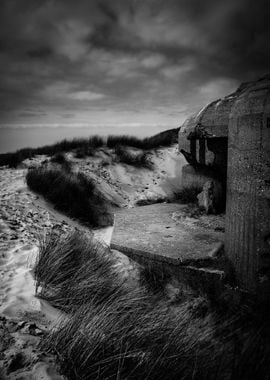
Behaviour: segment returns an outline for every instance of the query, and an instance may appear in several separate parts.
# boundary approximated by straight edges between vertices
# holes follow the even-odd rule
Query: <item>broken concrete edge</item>
[[[247,307],[251,309],[257,304],[261,305],[264,300],[268,306],[269,302],[269,295],[258,298],[258,294],[244,290],[236,284],[231,265],[224,252],[224,244],[222,242],[219,246],[212,250],[211,257],[200,260],[193,260],[193,263],[189,263],[166,257],[164,257],[147,252],[121,246],[117,244],[111,244],[111,248],[121,252],[139,264],[145,267],[148,266],[153,268],[160,267],[185,286],[196,293],[207,295],[209,299],[219,304],[224,306],[226,310],[230,309],[237,312]],[[206,267],[209,262],[218,264],[216,267]],[[211,259],[207,264],[205,261]]]
[[[218,269],[217,258],[210,257],[202,259],[192,260],[186,260],[182,261],[178,259],[175,259],[153,254],[145,251],[137,250],[116,244],[112,243],[110,248],[120,251],[136,262],[143,266],[150,266],[154,268],[162,266],[163,270],[169,273],[173,278],[177,279],[180,283],[184,283],[194,290],[197,291],[217,296],[221,293],[223,288],[228,282],[229,276],[227,276],[226,266],[224,266],[223,259],[221,261],[221,269]],[[214,263],[215,263],[214,267],[209,265]]]
[[[161,263],[165,263],[176,266],[182,266],[205,267],[217,267],[219,258],[221,258],[224,246],[224,243],[222,242],[217,243],[217,246],[212,249],[209,253],[207,257],[204,256],[200,258],[192,259],[188,259],[174,258],[161,255],[146,251],[147,250],[140,250],[118,244],[112,242],[110,247],[121,252],[125,254],[136,261],[136,259],[140,258],[146,260],[156,261]]]

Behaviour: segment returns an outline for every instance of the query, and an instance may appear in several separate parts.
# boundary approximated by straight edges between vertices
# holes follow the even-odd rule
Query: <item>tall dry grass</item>
[[[202,297],[195,297],[173,305],[161,298],[153,297],[142,289],[129,290],[121,280],[115,268],[115,262],[109,250],[101,245],[96,246],[91,237],[76,231],[70,235],[56,238],[51,235],[42,243],[35,269],[37,288],[42,288],[41,295],[69,313],[69,317],[62,321],[59,326],[48,334],[43,344],[43,348],[57,353],[62,371],[69,379],[130,380],[242,380],[269,380],[270,360],[270,347],[268,321],[269,313],[250,309],[244,305],[233,312],[227,308],[215,309],[208,300]]]
[[[52,156],[61,153],[75,151],[76,158],[83,158],[87,156],[93,156],[96,150],[106,144],[105,139],[97,135],[95,135],[88,138],[77,138],[69,140],[65,139],[54,144],[35,148],[31,148],[29,147],[18,150],[16,152],[0,154],[0,166],[6,165],[12,168],[16,168],[23,160],[39,155],[45,155]],[[118,145],[129,146],[136,147],[145,150],[155,149],[161,147],[171,146],[172,144],[177,143],[177,139],[179,128],[177,128],[162,132],[153,136],[141,139],[133,136],[108,136],[107,143],[108,147],[113,148]]]
[[[124,135],[112,135],[108,136],[107,143],[108,148],[114,148],[118,145],[124,146],[128,146],[145,150],[149,150],[158,148],[163,147],[168,147],[178,142],[178,136],[179,128],[174,128],[176,129],[171,129],[157,134],[153,136],[144,138],[142,139],[134,136]]]
[[[46,145],[41,147],[35,148],[24,148],[12,153],[8,153],[0,154],[0,166],[7,165],[13,168],[17,167],[22,161],[26,159],[31,158],[37,155],[45,155],[52,156],[61,153],[69,152],[77,149],[87,154],[87,152],[92,152],[101,147],[105,144],[104,139],[99,136],[95,135],[88,138],[77,138],[69,140],[65,139],[61,141],[51,145]]]
[[[58,308],[67,312],[75,310],[82,305],[89,302],[99,304],[104,302],[123,293],[124,289],[122,279],[118,274],[115,268],[115,261],[108,248],[93,238],[91,234],[87,235],[85,232],[75,231],[66,235],[59,236],[53,233],[47,236],[41,241],[36,263],[34,269],[34,275],[36,282],[36,292],[40,297],[45,299]]]

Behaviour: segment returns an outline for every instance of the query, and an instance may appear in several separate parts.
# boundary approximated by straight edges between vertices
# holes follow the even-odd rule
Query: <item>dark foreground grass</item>
[[[81,173],[73,173],[62,168],[58,169],[52,169],[45,167],[39,167],[28,170],[26,177],[27,184],[30,189],[42,195],[55,206],[55,208],[73,218],[77,219],[83,223],[94,227],[101,226],[111,225],[113,221],[113,217],[109,211],[105,202],[98,193],[94,182]]]
[[[270,361],[268,314],[253,312],[246,308],[233,313],[223,308],[222,311],[213,308],[207,300],[200,297],[191,299],[174,306],[159,298],[151,297],[139,289],[130,291],[120,279],[109,250],[101,245],[96,246],[91,237],[77,232],[56,239],[52,234],[42,243],[35,269],[36,287],[42,289],[39,294],[69,313],[69,317],[60,322],[59,326],[47,335],[42,347],[57,353],[62,371],[71,379],[107,379],[124,380],[128,379],[151,380],[218,380],[269,379]]]
[[[150,152],[136,153],[132,153],[127,150],[127,148],[120,145],[115,146],[115,151],[118,161],[122,163],[123,163],[140,168],[143,168],[152,169],[152,164],[150,160],[149,153]]]
[[[150,262],[150,261],[140,268],[139,275],[140,284],[144,287],[150,292],[154,294],[164,293],[166,285],[173,279],[171,275],[160,262]]]
[[[214,335],[214,321],[210,318],[203,321],[194,315],[188,304],[183,304],[180,309],[176,312],[163,302],[153,304],[147,303],[145,299],[132,293],[102,305],[85,304],[74,313],[68,321],[62,324],[58,330],[47,337],[46,347],[54,347],[60,358],[63,371],[67,374],[69,379],[149,379],[153,380],[190,379],[211,379],[215,369],[215,362],[225,347]]]

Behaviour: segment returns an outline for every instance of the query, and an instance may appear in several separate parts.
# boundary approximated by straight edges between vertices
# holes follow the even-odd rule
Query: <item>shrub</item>
[[[146,168],[150,169],[152,168],[152,164],[149,159],[149,153],[143,152],[145,153],[131,153],[125,148],[123,146],[117,145],[115,148],[115,152],[119,161],[123,163],[141,168]]]
[[[106,204],[96,189],[95,183],[81,173],[74,173],[57,169],[49,169],[45,167],[40,167],[28,170],[26,177],[27,184],[30,189],[44,196],[44,198],[53,203],[56,209],[65,213],[71,217],[79,220],[86,225],[95,226],[104,226],[112,224],[113,218],[109,212]]]
[[[180,203],[197,203],[197,195],[202,191],[202,187],[198,186],[191,186],[187,187],[183,187],[181,190],[174,194],[175,198],[175,200],[178,200],[182,202]]]

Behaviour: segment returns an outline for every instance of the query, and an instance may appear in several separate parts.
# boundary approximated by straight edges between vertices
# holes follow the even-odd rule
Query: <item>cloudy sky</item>
[[[208,102],[232,92],[240,82],[253,79],[269,72],[270,54],[269,43],[270,21],[269,0],[71,0],[0,0],[0,125],[80,124],[127,125],[166,125],[172,127],[178,126],[184,118]]]

